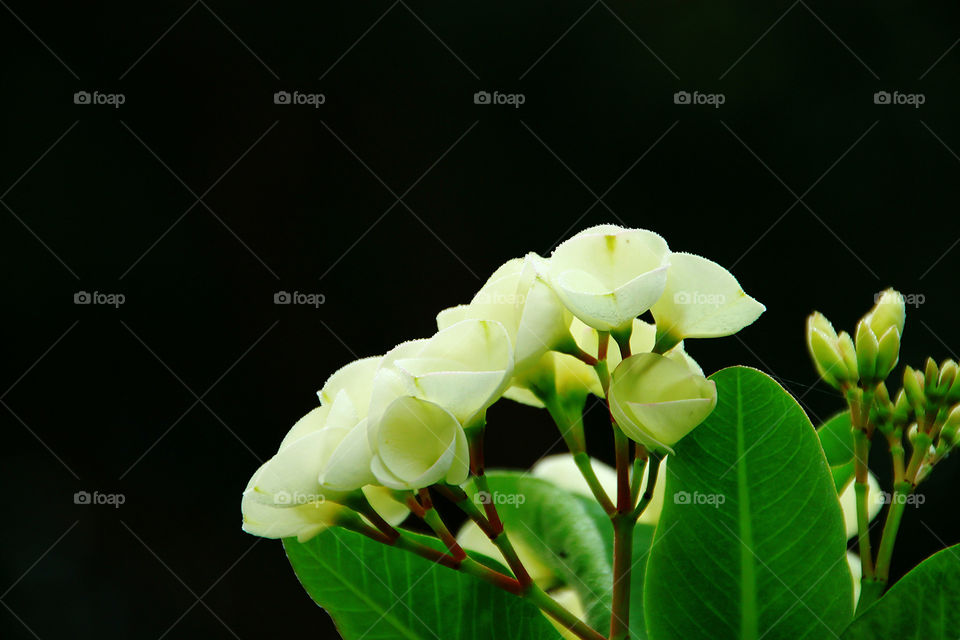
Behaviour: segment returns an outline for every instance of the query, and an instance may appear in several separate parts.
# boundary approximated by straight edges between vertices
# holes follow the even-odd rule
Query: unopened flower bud
[[[894,407],[891,418],[895,424],[902,425],[909,421],[911,414],[911,407],[907,399],[908,398],[902,388],[898,393],[895,401],[894,402]]]
[[[883,379],[877,368],[877,361],[879,353],[879,345],[877,337],[866,320],[861,320],[857,325],[855,341],[858,369],[861,381],[865,384],[870,384]]]
[[[835,388],[839,388],[849,378],[843,356],[839,348],[837,335],[829,321],[818,311],[808,317],[806,335],[808,348],[816,368],[822,379]]]
[[[838,337],[838,346],[844,360],[848,374],[852,382],[856,382],[860,376],[858,371],[856,351],[852,337],[846,331],[841,331]]]
[[[905,307],[903,295],[889,287],[877,297],[876,304],[864,318],[876,336],[880,337],[892,328],[896,328],[899,335],[903,333],[905,322]]]
[[[882,431],[887,432],[892,428],[891,416],[893,411],[893,407],[885,384],[881,382],[877,387],[874,397],[874,402],[871,408],[871,419]]]
[[[928,357],[925,363],[924,380],[925,391],[928,397],[929,398],[934,399],[939,395],[938,392],[937,382],[939,377],[939,368],[935,361],[932,357]]]
[[[960,403],[952,408],[943,426],[940,436],[942,440],[946,442],[948,447],[952,448],[956,445],[960,431]]]
[[[924,393],[924,375],[908,366],[904,369],[903,389],[908,403],[918,415],[923,415],[926,402],[926,397]]]
[[[948,395],[951,388],[956,379],[958,368],[957,363],[950,358],[941,364],[937,385],[938,391],[944,397]]]
[[[900,335],[899,331],[896,327],[892,327],[880,337],[878,343],[879,347],[876,365],[876,377],[881,380],[886,378],[893,370],[896,366],[899,360],[900,340]]]

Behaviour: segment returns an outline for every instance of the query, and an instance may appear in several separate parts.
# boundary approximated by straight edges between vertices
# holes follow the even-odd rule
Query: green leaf
[[[817,432],[828,462],[838,495],[844,491],[854,476],[854,442],[849,411],[844,411],[832,417],[819,427]]]
[[[731,367],[710,376],[717,384],[718,405],[709,418],[677,444],[667,469],[666,499],[648,561],[644,594],[648,633],[653,640],[692,639],[829,638],[838,634],[853,617],[852,577],[845,559],[846,546],[843,518],[827,463],[812,424],[794,399],[766,374],[744,367]]]
[[[960,630],[960,603],[957,598],[960,593],[960,545],[954,545],[937,553],[926,559],[891,587],[889,591],[859,616],[842,635],[843,640],[868,640],[892,638],[899,640],[929,640],[956,639]]]
[[[850,416],[848,410],[833,416],[816,430],[825,453],[828,464],[832,467],[840,466],[853,461],[854,455],[854,441]]]
[[[605,634],[609,631],[612,602],[613,567],[613,528],[608,516],[593,498],[569,492],[545,480],[516,472],[493,471],[487,474],[492,496],[501,496],[498,511],[511,540],[523,544],[560,578],[564,584],[575,589],[584,606],[586,621],[595,629]],[[631,624],[633,640],[646,639],[643,621],[642,593],[644,569],[654,530],[651,525],[637,525],[634,537],[634,564],[631,580]]]
[[[434,640],[438,639],[487,640],[492,637],[519,640],[558,640],[561,636],[533,604],[470,576],[431,562],[411,553],[373,541],[359,534],[341,529],[330,529],[302,544],[294,538],[283,539],[284,548],[296,574],[310,596],[331,615],[344,640]],[[437,546],[436,539],[409,533],[421,542]]]

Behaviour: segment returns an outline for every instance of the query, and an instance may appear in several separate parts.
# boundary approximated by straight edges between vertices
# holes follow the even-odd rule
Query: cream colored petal
[[[536,408],[545,408],[545,406],[537,397],[534,393],[527,388],[519,386],[511,386],[504,392],[503,397],[518,403],[527,405]]]
[[[399,526],[406,519],[409,514],[409,509],[406,505],[394,498],[394,492],[385,487],[372,485],[366,485],[362,490],[364,495],[373,509],[387,522],[394,527]]]
[[[610,225],[602,225],[582,232],[558,246],[546,264],[538,262],[538,269],[549,274],[548,280],[569,310],[585,323],[599,330],[609,330],[622,327],[647,310],[661,295],[667,278],[666,268],[669,264],[669,251],[665,241],[658,235],[649,231],[624,229]]]
[[[243,531],[261,537],[277,539],[296,536],[300,542],[304,542],[331,526],[335,525],[341,515],[349,511],[346,507],[330,502],[314,502],[289,508],[282,508],[259,502],[253,496],[244,494],[241,505],[243,517]]]
[[[847,550],[846,557],[851,573],[853,581],[853,595],[854,609],[858,602],[861,589],[862,569],[861,560],[858,554]]]
[[[695,398],[654,403],[626,403],[628,416],[634,418],[625,424],[618,424],[628,436],[640,442],[646,438],[671,446],[700,424],[715,408],[716,398]]]
[[[459,439],[462,429],[454,416],[438,405],[419,399],[406,397],[395,400],[384,413],[377,434],[373,471],[382,485],[397,489],[418,489],[438,482],[449,473],[457,461]]]
[[[582,474],[576,464],[571,454],[557,454],[544,457],[533,466],[530,472],[533,476],[547,481],[568,491],[592,498],[593,494]],[[595,458],[591,458],[592,467],[597,477],[607,494],[615,499],[617,488],[617,474],[615,469]]]
[[[651,309],[658,326],[658,333],[672,336],[676,339],[717,337],[730,335],[754,322],[766,308],[744,292],[733,275],[718,264],[700,256],[686,253],[672,253],[670,259],[670,267],[663,295]]]
[[[437,321],[438,330],[442,330],[467,318],[469,307],[468,305],[459,305],[444,309],[438,313],[436,321]]]
[[[346,430],[323,429],[305,436],[290,444],[265,463],[253,477],[247,491],[254,500],[283,507],[289,507],[319,500],[338,501],[344,496],[345,492],[331,491],[320,486],[319,475],[330,454],[346,435]]]
[[[371,463],[373,455],[369,442],[366,420],[364,418],[351,429],[345,430],[345,434],[336,445],[318,474],[318,482],[327,489],[342,491],[351,491],[376,482],[371,470]]]
[[[331,409],[330,405],[318,407],[312,410],[295,423],[281,442],[278,450],[283,450],[287,446],[293,442],[304,436],[322,429],[326,426],[326,418]]]
[[[348,364],[331,375],[318,393],[321,404],[331,403],[341,390],[347,390],[355,407],[364,407],[369,401],[373,376],[383,356],[374,356],[357,360]]]
[[[600,280],[582,271],[569,271],[561,273],[553,280],[555,289],[569,310],[586,324],[598,330],[609,331],[629,324],[638,316],[645,312],[661,297],[667,277],[667,267],[659,267],[641,274],[613,290],[598,291],[603,286]]]

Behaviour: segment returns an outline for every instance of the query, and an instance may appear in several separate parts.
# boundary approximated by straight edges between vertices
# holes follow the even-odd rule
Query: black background
[[[689,342],[688,349],[708,372],[742,362],[773,374],[803,402],[815,423],[840,407],[840,398],[817,380],[803,347],[803,320],[814,307],[848,330],[888,284],[924,302],[909,309],[902,361],[957,356],[956,288],[960,130],[957,123],[960,9],[942,4],[777,2],[749,6],[722,2],[289,3],[281,7],[208,1],[158,4],[138,11],[126,3],[1,3],[3,152],[0,156],[0,265],[4,271],[2,457],[6,494],[0,543],[2,637],[272,637],[286,629],[332,638],[333,626],[301,590],[276,541],[258,540],[240,532],[239,496],[252,470],[273,452],[288,427],[317,402],[314,393],[330,373],[348,361],[433,332],[436,311],[469,298],[496,265],[531,250],[544,253],[577,230],[604,221],[649,228],[665,235],[673,249],[700,253],[732,269],[746,290],[769,307],[759,322],[732,338]],[[927,503],[904,519],[893,568],[897,577],[935,550],[960,541],[954,489],[960,473],[952,459],[921,489]],[[504,402],[492,409],[488,459],[493,466],[530,466],[557,440],[545,414]],[[282,90],[325,94],[324,106],[275,105],[272,94]],[[321,308],[272,304],[278,290],[325,294]],[[522,107],[473,104],[480,90],[524,94]],[[922,107],[873,104],[880,90],[924,94]],[[73,504],[80,490],[124,494],[122,507]],[[122,107],[73,104],[76,91],[124,94]],[[124,294],[121,308],[72,303],[78,291]],[[722,107],[674,104],[680,90],[724,94]]]

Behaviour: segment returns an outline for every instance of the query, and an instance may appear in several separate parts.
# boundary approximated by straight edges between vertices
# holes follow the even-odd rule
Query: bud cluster
[[[875,305],[857,324],[853,339],[847,332],[837,333],[827,318],[819,312],[814,312],[807,320],[807,344],[815,365],[822,379],[835,388],[845,391],[853,386],[871,389],[886,379],[896,366],[899,360],[900,343],[905,323],[905,309],[903,295],[892,289],[887,289],[879,296]]]

